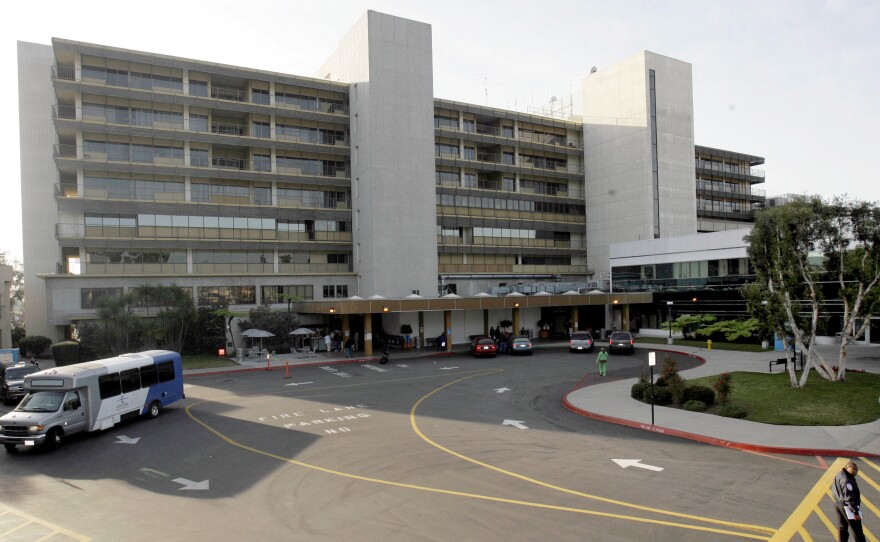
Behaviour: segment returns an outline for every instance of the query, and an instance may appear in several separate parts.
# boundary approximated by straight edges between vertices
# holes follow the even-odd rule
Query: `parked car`
[[[533,346],[531,340],[527,338],[519,337],[512,340],[509,352],[513,355],[514,354],[523,354],[532,355],[533,351]]]
[[[14,365],[0,364],[0,400],[6,405],[14,401],[18,401],[26,394],[24,390],[23,385],[25,375],[34,373],[40,371],[39,366],[32,364],[19,363]]]
[[[634,341],[632,335],[628,332],[613,332],[610,337],[609,342],[609,353],[614,353],[621,351],[631,354],[634,353]]]
[[[471,350],[473,355],[476,357],[484,356],[495,357],[497,353],[497,346],[492,338],[484,336],[474,338]]]
[[[590,333],[586,331],[581,332],[576,332],[571,334],[570,337],[569,345],[570,352],[591,352],[594,346],[593,339]]]

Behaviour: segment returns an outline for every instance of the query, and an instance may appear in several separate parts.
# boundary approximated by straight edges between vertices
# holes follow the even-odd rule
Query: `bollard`
[[[270,355],[268,352],[266,355],[266,363],[267,361],[266,371],[270,371],[271,370],[270,361]]]
[[[707,339],[707,350],[711,351],[712,349],[712,342],[710,338],[708,341]]]

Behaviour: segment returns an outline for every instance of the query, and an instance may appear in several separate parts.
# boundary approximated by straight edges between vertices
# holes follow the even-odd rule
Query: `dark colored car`
[[[474,338],[472,345],[472,353],[475,357],[486,356],[495,357],[497,353],[497,347],[493,339],[483,336]]]
[[[20,363],[15,365],[10,365],[0,364],[0,398],[5,406],[14,401],[20,400],[26,393],[23,388],[23,383],[25,375],[34,373],[41,370],[38,366]]]
[[[628,332],[613,332],[610,337],[609,342],[609,353],[613,354],[621,351],[630,354],[634,353],[634,341],[632,335]]]
[[[594,344],[592,336],[589,332],[583,331],[585,332],[576,332],[571,334],[569,344],[570,352],[592,352]]]
[[[513,355],[514,354],[523,354],[532,355],[533,351],[533,346],[531,340],[527,338],[520,337],[512,340],[509,352]]]

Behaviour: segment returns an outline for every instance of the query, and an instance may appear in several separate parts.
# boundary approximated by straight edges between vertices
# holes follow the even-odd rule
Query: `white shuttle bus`
[[[0,443],[4,444],[7,452],[15,452],[18,446],[33,446],[44,445],[49,448],[57,448],[65,437],[76,432],[104,430],[124,420],[143,415],[154,419],[165,405],[184,398],[181,357],[177,352],[156,350],[121,355],[116,357],[54,368],[27,375],[24,381],[24,388],[27,394],[12,412],[0,417]]]

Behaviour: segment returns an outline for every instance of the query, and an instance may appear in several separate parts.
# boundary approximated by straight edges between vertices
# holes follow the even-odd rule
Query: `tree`
[[[274,311],[267,305],[260,305],[249,310],[248,319],[239,322],[240,329],[246,329],[253,328],[268,331],[276,335],[272,340],[279,348],[282,346],[289,347],[290,332],[300,324],[297,319],[288,314]]]
[[[191,293],[184,289],[173,284],[169,286],[161,285],[142,285],[135,288],[133,294],[139,306],[147,308],[148,323],[147,328],[159,345],[179,352],[182,350],[187,331],[197,317]]]
[[[851,202],[838,197],[830,203],[817,196],[797,198],[788,204],[758,212],[753,229],[745,238],[758,285],[754,291],[766,296],[767,305],[774,308],[762,316],[768,316],[780,312],[785,316],[781,326],[790,331],[798,348],[805,353],[805,367],[797,386],[805,386],[811,368],[815,368],[822,377],[833,381],[842,380],[845,374],[846,344],[860,336],[877,306],[880,267],[877,254],[880,237],[880,211],[875,203]],[[822,283],[829,275],[837,283],[837,294],[844,305],[844,329],[837,362],[837,372],[815,348],[815,337],[825,294]],[[859,320],[866,323],[857,327]],[[756,308],[754,301],[749,306]]]
[[[682,332],[682,337],[687,338],[688,333],[695,332],[699,329],[715,322],[718,318],[711,314],[685,314],[677,317],[671,324],[672,330]],[[663,329],[670,329],[670,323],[664,321],[661,325]]]
[[[107,346],[111,354],[130,352],[140,344],[139,337],[141,327],[138,317],[134,315],[132,308],[134,297],[130,292],[119,296],[108,296],[98,299],[96,315],[100,325],[104,332]]]
[[[709,325],[700,328],[696,330],[696,334],[708,337],[716,333],[723,335],[725,340],[733,342],[741,338],[748,338],[757,333],[760,327],[759,321],[755,318],[743,320],[731,320],[717,321]]]
[[[0,265],[11,265],[13,268],[13,277],[10,294],[10,309],[12,313],[12,317],[13,329],[17,326],[23,328],[23,316],[22,309],[24,305],[24,280],[23,267],[20,261],[12,259],[11,263],[7,252],[0,252]]]
[[[221,315],[216,314],[216,310],[206,307],[199,307],[196,312],[196,318],[185,337],[183,348],[183,352],[195,354],[216,354],[217,349],[225,347],[226,342],[225,327],[225,318]]]

